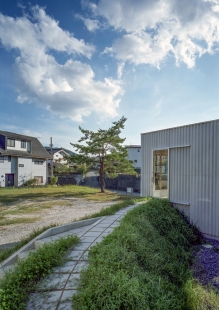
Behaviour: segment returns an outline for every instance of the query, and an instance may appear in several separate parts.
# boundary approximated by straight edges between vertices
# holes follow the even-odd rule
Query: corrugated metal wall
[[[141,188],[142,196],[152,195],[151,187],[153,174],[152,167],[152,150],[169,148],[169,200],[175,202],[174,206],[183,211],[190,217],[193,222],[197,224],[204,233],[214,236],[219,236],[219,166],[218,162],[219,158],[219,120],[214,121],[174,128],[143,134],[141,135],[142,157]]]

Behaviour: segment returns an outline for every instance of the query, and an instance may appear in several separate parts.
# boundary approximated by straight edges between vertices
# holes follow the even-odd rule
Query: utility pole
[[[53,175],[53,152],[52,148],[53,146],[52,141],[52,137],[50,137],[50,141],[51,155],[51,164],[50,169],[51,167],[51,171],[50,174],[52,178]]]

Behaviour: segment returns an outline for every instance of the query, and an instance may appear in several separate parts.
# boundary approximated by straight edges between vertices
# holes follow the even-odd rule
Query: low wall
[[[113,179],[108,178],[106,177],[105,179],[106,189],[110,189],[121,190],[126,191],[127,187],[132,187],[134,192],[140,192],[140,190],[141,176],[137,177],[133,175],[122,175],[122,174],[117,177]]]
[[[65,174],[60,175],[54,174],[56,175],[53,175],[58,177],[58,181],[57,184],[60,185],[76,185],[77,183],[75,177],[75,175],[68,174],[64,175]],[[48,182],[50,182],[50,176],[48,179]]]

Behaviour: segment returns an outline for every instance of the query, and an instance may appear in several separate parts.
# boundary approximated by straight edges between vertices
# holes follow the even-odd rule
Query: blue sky
[[[38,137],[43,145],[48,145],[52,135],[54,146],[72,149],[70,142],[76,142],[81,137],[78,126],[95,131],[99,128],[107,128],[124,115],[128,119],[121,136],[126,137],[126,144],[140,144],[140,133],[219,118],[219,107],[218,103],[219,93],[219,52],[219,0],[98,0],[56,0],[24,1],[7,0],[0,3],[0,129]]]

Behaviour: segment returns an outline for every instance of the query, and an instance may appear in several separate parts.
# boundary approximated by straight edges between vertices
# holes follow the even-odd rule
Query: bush
[[[51,185],[55,185],[58,181],[58,176],[51,176],[50,179],[50,183]]]
[[[38,180],[35,178],[31,178],[33,179],[29,179],[24,185],[28,186],[32,186],[37,184]]]

